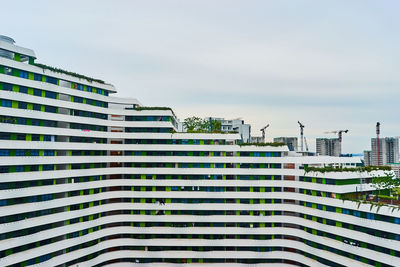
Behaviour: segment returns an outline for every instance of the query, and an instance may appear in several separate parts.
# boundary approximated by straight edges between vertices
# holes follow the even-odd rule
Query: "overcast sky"
[[[297,120],[303,122],[311,150],[315,150],[314,137],[334,137],[322,132],[343,129],[351,130],[344,136],[343,153],[358,153],[370,148],[370,138],[375,136],[375,123],[380,120],[382,136],[400,136],[400,118],[398,113],[400,97],[400,1],[337,0],[333,1],[282,0],[270,1],[235,0],[127,1],[73,1],[2,1],[2,24],[0,33],[14,38],[17,44],[35,50],[39,62],[101,79],[116,86],[119,96],[137,98],[146,106],[171,106],[182,121],[187,116],[236,118],[240,117],[252,125],[252,135],[260,135],[259,129],[267,124],[271,124],[266,134],[268,138],[279,136],[299,136]]]

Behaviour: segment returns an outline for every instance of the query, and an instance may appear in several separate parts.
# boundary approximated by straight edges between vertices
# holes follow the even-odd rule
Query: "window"
[[[54,156],[54,151],[52,150],[44,150],[44,156]]]
[[[3,90],[8,91],[12,91],[12,85],[7,83],[3,83]]]
[[[15,168],[15,172],[24,172],[24,166],[16,166]]]
[[[33,95],[37,96],[41,96],[42,94],[40,89],[33,89]]]
[[[39,104],[33,104],[33,110],[40,111],[41,109],[41,105]]]
[[[46,104],[45,108],[45,112],[56,113],[57,113],[57,108],[52,106],[47,106]]]
[[[74,102],[81,103],[83,103],[83,98],[82,97],[74,96]]]
[[[25,102],[19,102],[18,104],[18,108],[21,109],[27,109],[27,103]]]
[[[11,100],[7,100],[3,99],[1,101],[1,106],[6,107],[11,107],[12,105],[12,104]]]
[[[56,97],[57,95],[55,92],[45,91],[45,97],[55,99],[58,97]]]
[[[42,81],[42,75],[38,74],[35,73],[34,76],[34,80],[38,81]]]
[[[20,70],[19,72],[19,76],[22,78],[28,79],[28,72]]]
[[[9,150],[3,149],[1,150],[0,151],[0,156],[9,156]]]
[[[28,88],[23,86],[20,86],[19,91],[21,93],[27,94],[28,92]]]
[[[25,156],[25,151],[20,149],[16,150],[16,156]]]
[[[49,83],[57,85],[57,79],[56,78],[47,76],[46,79],[47,83]]]

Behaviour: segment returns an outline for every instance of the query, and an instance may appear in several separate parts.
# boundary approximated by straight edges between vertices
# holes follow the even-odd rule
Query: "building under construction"
[[[273,139],[275,141],[273,142],[281,143],[285,143],[290,151],[298,151],[298,138],[296,137],[278,137]]]
[[[365,165],[375,165],[373,166],[382,165],[386,165],[389,163],[399,163],[399,141],[398,137],[386,137],[384,138],[379,138],[379,144],[377,141],[377,138],[371,138],[371,151],[364,151],[364,159]],[[378,143],[380,148],[378,150]]]
[[[341,153],[341,143],[339,139],[337,138],[331,138],[333,139],[327,138],[317,138],[316,141],[316,151],[318,155],[323,155],[334,156],[338,157]]]

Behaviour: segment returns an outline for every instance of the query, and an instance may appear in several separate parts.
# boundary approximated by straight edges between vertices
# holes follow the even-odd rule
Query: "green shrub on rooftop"
[[[386,171],[390,171],[392,167],[388,166],[365,166],[353,168],[341,167],[333,167],[329,166],[325,167],[314,167],[304,166],[305,173],[312,172],[318,172],[322,173],[331,172],[369,172],[381,170]]]
[[[264,146],[268,146],[277,147],[286,146],[286,144],[281,142],[267,142],[263,143],[242,143],[238,145],[241,146],[259,146],[263,147]]]
[[[82,79],[85,79],[90,82],[96,82],[101,84],[105,84],[105,82],[99,79],[97,79],[86,76],[76,73],[68,71],[58,68],[53,67],[38,63],[34,63],[34,65],[43,69],[45,69],[58,73],[60,73],[68,75]]]

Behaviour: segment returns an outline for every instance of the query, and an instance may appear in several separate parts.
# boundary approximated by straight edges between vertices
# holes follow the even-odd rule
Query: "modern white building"
[[[245,124],[243,119],[228,119],[212,117],[208,117],[204,120],[210,121],[214,120],[220,122],[221,122],[221,131],[229,133],[230,132],[238,132],[243,143],[249,143],[250,141],[251,125],[249,124]]]
[[[383,170],[352,169],[342,170],[323,168],[327,166],[353,168],[360,163],[360,159],[323,156],[305,156],[288,150],[287,146],[259,146],[240,144],[242,138],[239,134],[175,133],[177,119],[170,108],[144,107],[135,99],[118,98],[111,95],[117,89],[103,81],[36,64],[33,50],[16,46],[10,39],[0,38],[0,146],[0,266],[122,266],[131,263],[149,266],[156,263],[221,263],[236,267],[245,264],[258,264],[264,266],[400,266],[400,211],[388,205],[379,207],[344,199],[361,197],[372,192],[371,178],[385,174]]]

